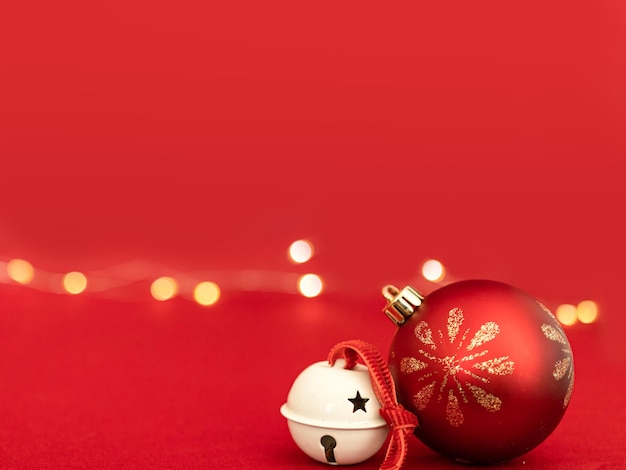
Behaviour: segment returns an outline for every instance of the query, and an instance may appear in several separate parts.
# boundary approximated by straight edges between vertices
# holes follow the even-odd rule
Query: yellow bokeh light
[[[318,275],[314,274],[307,274],[300,277],[298,281],[298,291],[304,296],[310,298],[318,296],[322,292],[323,288],[323,281]]]
[[[23,284],[27,284],[31,282],[34,277],[34,269],[31,263],[25,260],[21,259],[14,259],[9,261],[6,268],[9,278],[18,283]]]
[[[87,280],[86,276],[82,273],[78,272],[68,272],[63,278],[63,286],[66,291],[71,294],[80,294],[86,289],[87,285]]]
[[[577,310],[575,305],[569,304],[562,304],[557,307],[555,314],[559,322],[564,325],[569,326],[574,325],[577,320]]]
[[[200,283],[195,287],[193,295],[196,302],[201,305],[205,306],[209,306],[215,304],[219,300],[221,293],[219,286],[213,282],[208,281]]]
[[[422,267],[422,274],[424,278],[430,281],[434,282],[438,282],[442,280],[445,276],[445,269],[441,262],[432,259],[425,262]]]
[[[152,295],[155,299],[159,301],[163,301],[168,300],[176,296],[178,291],[178,284],[175,279],[166,276],[156,279],[151,285],[150,291]]]
[[[584,300],[577,305],[576,311],[578,320],[582,323],[587,324],[593,323],[597,320],[598,314],[598,308],[597,304],[593,301],[589,300]]]
[[[313,246],[311,242],[307,240],[297,240],[290,245],[289,252],[289,256],[292,261],[299,264],[304,263],[308,261],[312,258],[313,254]]]

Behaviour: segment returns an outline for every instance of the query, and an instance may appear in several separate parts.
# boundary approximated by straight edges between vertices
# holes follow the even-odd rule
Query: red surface
[[[0,21],[0,184],[0,262],[19,256],[48,272],[93,271],[140,258],[156,264],[153,276],[207,270],[224,289],[220,303],[207,311],[181,298],[161,305],[150,299],[146,281],[115,292],[68,297],[0,282],[0,467],[11,468],[292,468],[315,466],[292,445],[278,409],[298,371],[325,356],[334,342],[361,337],[386,351],[394,328],[380,313],[382,284],[411,282],[426,292],[434,288],[416,275],[422,260],[438,257],[448,267],[448,279],[489,278],[513,284],[542,299],[550,307],[592,298],[601,306],[599,322],[568,328],[577,366],[577,383],[570,409],[552,438],[515,465],[527,468],[619,468],[624,460],[623,289],[626,128],[626,11],[620,1],[601,0],[588,5],[565,2],[487,3],[353,2],[111,2],[105,3],[23,1],[4,6]],[[310,301],[282,293],[245,293],[231,279],[242,270],[321,273],[327,283],[326,295]],[[291,266],[284,257],[288,244],[304,236],[316,243],[316,256],[305,266]],[[409,462],[424,469],[451,466],[414,441]]]
[[[297,297],[254,294],[243,294],[209,310],[179,300],[171,303],[122,303],[31,292],[25,296],[21,287],[0,286],[3,304],[0,320],[0,372],[3,382],[0,392],[0,455],[3,468],[137,468],[174,469],[203,468],[324,468],[303,454],[290,439],[285,420],[278,412],[296,375],[308,365],[324,358],[335,342],[361,337],[386,352],[395,328],[379,310],[380,300],[368,297],[349,302],[344,298],[330,295],[307,301]],[[493,468],[615,469],[624,467],[624,410],[622,334],[604,323],[568,331],[575,354],[577,382],[570,407],[557,430],[539,447],[507,465]],[[460,468],[411,438],[406,468]],[[378,468],[384,454],[379,454],[357,468]]]

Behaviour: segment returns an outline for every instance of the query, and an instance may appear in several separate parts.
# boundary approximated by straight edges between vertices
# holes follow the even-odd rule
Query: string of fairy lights
[[[135,261],[88,273],[73,271],[65,273],[56,273],[37,268],[28,260],[19,258],[7,260],[0,260],[0,283],[14,283],[43,291],[65,294],[77,295],[85,293],[100,294],[115,291],[139,282],[149,281],[149,293],[154,300],[164,302],[180,296],[190,299],[203,306],[212,306],[218,302],[223,288],[242,291],[260,291],[296,293],[308,298],[319,296],[324,289],[324,282],[319,274],[311,273],[300,274],[296,273],[247,270],[233,272],[174,272],[169,268],[142,261]],[[287,253],[290,261],[294,264],[305,264],[314,256],[314,248],[312,242],[305,240],[297,240],[290,245]],[[168,275],[154,276],[158,272],[169,272]]]
[[[325,283],[320,275],[313,273],[304,274],[260,271],[241,271],[229,274],[224,272],[216,273],[207,272],[199,273],[175,273],[164,276],[154,276],[154,272],[165,269],[138,261],[86,274],[78,271],[63,273],[55,273],[36,268],[28,260],[17,258],[4,261],[0,260],[0,282],[18,284],[45,291],[77,295],[87,292],[102,293],[142,281],[149,281],[149,291],[152,298],[160,302],[165,302],[179,296],[186,297],[202,306],[209,307],[215,305],[220,300],[222,288],[226,287],[231,289],[295,293],[307,298],[318,297],[325,289]],[[597,303],[591,300],[584,300],[575,305],[567,303],[556,306],[555,315],[562,325],[571,326],[577,323],[588,324],[593,323],[598,319],[599,311]],[[314,247],[311,241],[302,239],[293,242],[286,251],[289,259],[293,264],[304,265],[314,256]],[[433,283],[442,283],[447,277],[445,266],[439,260],[429,259],[422,264],[420,274],[426,280]],[[219,284],[214,279],[219,277],[221,280]]]

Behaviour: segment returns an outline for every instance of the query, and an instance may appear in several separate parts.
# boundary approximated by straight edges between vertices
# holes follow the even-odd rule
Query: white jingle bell
[[[296,378],[288,395],[287,402],[280,409],[281,413],[288,421],[289,430],[295,442],[301,450],[314,459],[321,462],[336,465],[346,465],[362,462],[373,456],[384,445],[389,429],[379,411],[381,407],[373,390],[368,368],[359,363],[352,369],[345,369],[345,359],[337,359],[333,367],[326,361],[318,362],[308,367]]]

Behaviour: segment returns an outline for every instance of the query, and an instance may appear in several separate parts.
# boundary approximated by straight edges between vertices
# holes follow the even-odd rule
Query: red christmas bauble
[[[401,292],[389,287],[394,298],[385,310],[399,326],[390,349],[389,367],[396,384],[399,403],[419,417],[415,435],[430,448],[444,455],[464,462],[484,464],[509,460],[528,452],[547,438],[556,427],[567,409],[572,393],[574,377],[573,356],[567,337],[556,319],[545,306],[533,297],[516,288],[499,282],[480,280],[472,280],[450,284],[433,292],[424,298],[408,286]]]

